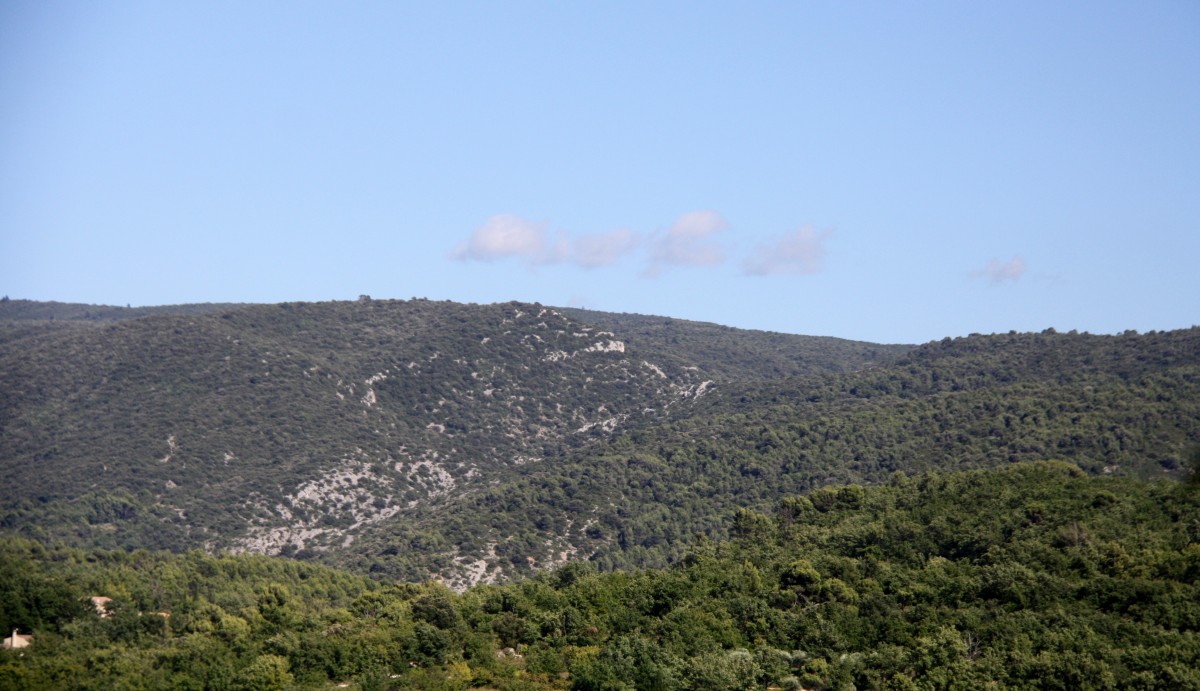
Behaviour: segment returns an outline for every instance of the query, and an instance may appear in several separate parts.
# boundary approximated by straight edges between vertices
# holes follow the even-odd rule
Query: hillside
[[[235,309],[240,305],[220,303],[210,303],[178,305],[131,307],[23,300],[5,297],[0,300],[0,325],[7,326],[6,322],[35,321],[98,322],[120,321],[155,315],[196,315]]]
[[[548,465],[526,468],[519,479],[445,505],[435,520],[385,526],[345,560],[360,567],[411,578],[430,572],[454,573],[447,553],[480,554],[487,564],[527,572],[570,556],[585,556],[603,569],[664,565],[680,558],[697,533],[718,539],[725,536],[739,507],[771,508],[782,498],[831,484],[887,482],[894,473],[995,467],[1023,461],[1067,459],[1094,474],[1153,478],[1182,477],[1185,455],[1200,442],[1200,329],[1142,335],[1018,334],[950,339],[920,347],[894,364],[857,373],[721,386],[663,422],[628,431]],[[572,529],[579,516],[588,517],[585,531]]]
[[[888,688],[1200,689],[1200,531],[1200,494],[1194,485],[1091,476],[1066,463],[1021,463],[997,470],[896,477],[881,487],[845,485],[785,498],[770,515],[740,511],[730,541],[697,544],[671,569],[601,574],[582,562],[503,586],[479,586],[458,596],[433,583],[384,585],[332,569],[261,557],[47,549],[28,541],[0,538],[0,627],[33,634],[33,644],[19,652],[0,651],[0,688],[221,688],[252,690],[346,686],[357,689],[581,689]],[[113,598],[102,618],[85,598],[98,593]]]
[[[354,302],[238,306],[218,309],[171,308],[131,319],[26,319],[41,312],[24,304],[0,324],[0,462],[9,481],[0,488],[0,527],[21,535],[91,547],[236,550],[319,559],[383,578],[440,578],[457,588],[536,572],[573,560],[589,560],[602,570],[665,565],[680,559],[697,535],[723,539],[741,508],[769,509],[783,498],[835,483],[886,483],[894,473],[993,467],[1024,461],[1066,459],[1095,475],[1182,477],[1184,457],[1200,438],[1200,330],[1106,336],[1055,333],[970,336],[911,348],[748,331],[656,317],[607,314],[515,303],[485,305],[364,299]]]
[[[561,310],[568,316],[620,334],[627,344],[656,352],[677,353],[713,376],[721,383],[775,379],[853,371],[885,363],[910,350],[912,346],[872,344],[831,337],[799,337],[789,334],[738,329],[721,325],[663,317],[621,313],[612,313],[572,308]]]
[[[18,300],[0,306],[0,392],[0,461],[9,480],[0,490],[4,527],[35,537],[68,539],[87,545],[188,549],[196,546],[307,555],[337,547],[346,550],[375,526],[437,519],[438,507],[520,476],[520,469],[577,452],[622,430],[651,424],[710,391],[714,381],[732,379],[719,360],[691,358],[686,347],[643,347],[625,342],[623,336],[536,304],[466,305],[425,301],[363,301],[359,302],[175,308],[129,319],[29,319],[46,315],[126,314],[118,308],[85,309],[54,305],[40,309]],[[812,368],[847,369],[891,351],[860,343]],[[753,332],[737,332],[719,346],[734,353],[760,336]]]

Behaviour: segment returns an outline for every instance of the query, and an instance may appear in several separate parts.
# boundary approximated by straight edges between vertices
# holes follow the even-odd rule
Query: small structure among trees
[[[3,639],[2,649],[18,649],[27,647],[33,642],[33,635],[25,635],[19,634],[17,629],[14,629],[11,636]]]

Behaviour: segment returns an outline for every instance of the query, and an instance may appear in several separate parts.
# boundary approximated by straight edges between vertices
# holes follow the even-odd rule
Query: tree
[[[1200,444],[1192,447],[1189,451],[1185,462],[1189,474],[1186,481],[1189,486],[1195,488],[1200,488]]]
[[[259,655],[252,663],[236,675],[233,687],[236,691],[282,691],[292,686],[294,682],[288,668],[288,661],[284,658],[277,655]]]

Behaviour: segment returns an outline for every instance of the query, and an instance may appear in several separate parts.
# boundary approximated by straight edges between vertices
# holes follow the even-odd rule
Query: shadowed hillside
[[[126,309],[20,303],[0,319],[1,458],[9,481],[0,492],[6,525],[27,534],[109,546],[187,548],[197,546],[308,555],[334,548],[351,549],[357,537],[387,523],[406,524],[437,516],[437,507],[521,476],[521,468],[568,456],[624,430],[652,424],[711,391],[716,382],[750,374],[744,364],[727,371],[722,360],[693,358],[686,346],[629,343],[621,333],[572,319],[549,307],[514,303],[482,306],[425,301],[363,300],[355,302],[237,306],[174,307],[127,319]],[[732,352],[753,348],[761,333],[727,333],[719,347]],[[850,355],[803,367],[843,369],[860,365],[862,357]],[[862,343],[845,352],[870,350]]]

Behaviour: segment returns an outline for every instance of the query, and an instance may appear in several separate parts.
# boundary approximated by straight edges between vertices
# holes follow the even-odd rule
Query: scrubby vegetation
[[[9,301],[0,305],[0,460],[8,480],[0,489],[0,530],[82,548],[246,550],[321,561],[386,578],[420,581],[436,575],[456,587],[537,572],[571,560],[586,560],[601,571],[665,566],[681,559],[694,536],[725,539],[739,509],[768,510],[781,499],[831,484],[886,482],[892,473],[997,467],[1030,460],[1065,459],[1093,474],[1144,478],[1183,477],[1187,450],[1200,442],[1200,329],[1114,336],[1053,333],[974,336],[909,347],[746,331],[680,320],[551,308],[519,303],[484,305],[364,299],[356,302],[155,308],[155,312]]]
[[[893,476],[881,486],[836,485],[779,501],[769,514],[739,510],[728,542],[698,541],[672,568],[601,573],[582,562],[502,586],[479,586],[458,595],[437,584],[384,584],[327,568],[265,557],[77,550],[9,538],[0,541],[0,627],[34,633],[33,646],[0,654],[0,688],[323,688],[342,681],[356,688],[537,689],[931,688],[1200,689],[1200,495],[1191,484],[1090,476],[1071,464],[1018,463],[1000,470]],[[102,619],[84,599],[92,595],[112,596],[111,615]]]
[[[675,354],[722,382],[771,380],[860,370],[866,367],[885,364],[911,349],[910,345],[890,345],[866,343],[831,337],[798,337],[792,334],[745,330],[714,324],[672,318],[622,313],[611,313],[580,309],[562,309],[563,313],[583,323],[591,324],[618,334],[630,345],[644,351]]]
[[[0,320],[9,322],[20,321],[27,322],[36,321],[78,322],[109,322],[127,320],[154,315],[195,315],[238,308],[236,304],[210,303],[161,306],[127,307],[13,299],[6,296],[0,300]]]
[[[1200,688],[1200,328],[1142,335],[1034,334],[975,335],[910,348],[761,333],[662,318],[563,310],[517,303],[484,306],[366,299],[350,303],[128,309],[3,301],[0,309],[0,630],[33,635],[32,646],[0,653],[0,688],[156,689],[389,688],[501,689]],[[90,597],[111,597],[102,617]]]
[[[11,301],[0,304],[0,404],[0,460],[10,481],[0,488],[0,525],[32,538],[114,548],[232,548],[340,560],[346,544],[371,535],[384,523],[410,525],[438,514],[440,507],[523,476],[522,467],[556,462],[623,431],[664,421],[711,389],[712,382],[746,374],[732,359],[778,345],[784,353],[831,349],[821,360],[795,362],[807,372],[849,369],[905,350],[839,340],[762,334],[697,324],[671,326],[669,334],[693,334],[680,346],[661,338],[644,348],[601,326],[575,321],[548,307],[516,303],[481,306],[439,302],[364,299],[356,302],[243,306],[189,306],[136,310]],[[431,542],[424,547],[435,559],[409,571],[486,555],[483,547],[450,545],[434,556]],[[688,349],[701,336],[710,344],[704,358],[692,358]]]
[[[1096,475],[1127,475],[1145,478],[1182,477],[1187,453],[1200,439],[1200,328],[1186,331],[1143,335],[1019,334],[955,339],[920,347],[891,365],[849,374],[723,385],[666,421],[630,430],[554,461],[523,469],[519,478],[445,504],[432,519],[387,526],[370,537],[350,563],[411,579],[449,566],[445,556],[455,545],[471,549],[491,542],[508,568],[530,572],[565,549],[589,558],[602,569],[665,565],[683,556],[683,545],[698,533],[717,540],[725,536],[739,507],[765,510],[781,498],[835,483],[885,483],[892,473],[983,468],[1051,458],[1066,459]]]

